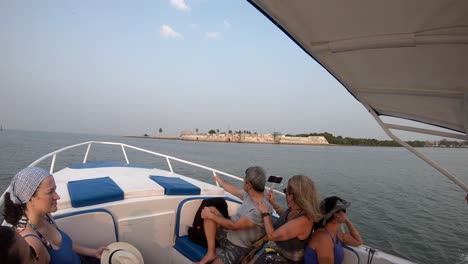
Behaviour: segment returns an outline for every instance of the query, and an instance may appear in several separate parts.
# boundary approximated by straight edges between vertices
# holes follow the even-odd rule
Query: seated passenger
[[[274,259],[274,263],[302,263],[304,256],[304,249],[308,242],[313,228],[313,224],[320,219],[321,215],[319,209],[319,196],[314,183],[309,177],[301,175],[296,175],[289,179],[287,186],[284,190],[286,200],[288,208],[284,211],[277,203],[272,190],[269,190],[268,199],[275,210],[281,217],[273,224],[271,218],[267,215],[268,209],[264,204],[258,206],[259,210],[263,213],[264,217],[265,228],[268,240],[268,248],[257,259],[255,263],[269,263]]]
[[[204,220],[204,228],[208,246],[207,253],[199,262],[203,264],[213,261],[214,264],[235,264],[240,263],[241,259],[252,249],[253,242],[264,236],[265,232],[262,217],[260,212],[255,206],[259,204],[267,204],[264,194],[264,190],[266,181],[264,169],[260,167],[249,167],[245,172],[245,176],[242,190],[223,180],[218,176],[214,176],[215,181],[228,192],[242,199],[243,203],[238,209],[235,215],[228,219],[224,218],[215,207],[205,207],[202,211],[201,215]],[[220,246],[216,251],[215,244],[217,238]],[[265,211],[270,212],[271,208]]]
[[[362,245],[363,241],[358,231],[347,217],[345,209],[349,207],[350,203],[336,196],[325,198],[320,204],[320,209],[323,215],[316,228],[308,245],[305,250],[304,264],[314,264],[318,263],[323,264],[339,264],[343,262],[344,254],[342,244],[353,246],[357,246]],[[338,228],[344,223],[346,224],[350,234],[338,232]]]
[[[0,226],[0,263],[17,264],[31,264],[37,263],[37,255],[35,251],[13,228],[6,226]]]
[[[16,227],[17,230],[34,249],[37,253],[39,263],[80,263],[84,262],[99,263],[102,252],[108,248],[104,247],[96,249],[85,247],[72,242],[69,236],[58,228],[53,219],[50,213],[57,211],[57,200],[60,198],[56,192],[56,186],[53,176],[46,170],[36,167],[27,167],[16,174],[11,183],[5,197],[4,217],[6,221]]]

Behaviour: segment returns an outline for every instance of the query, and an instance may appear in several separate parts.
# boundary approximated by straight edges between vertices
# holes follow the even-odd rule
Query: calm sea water
[[[121,142],[210,166],[241,177],[246,167],[253,165],[260,165],[267,169],[268,174],[288,177],[298,174],[312,175],[318,185],[322,197],[337,195],[353,203],[347,214],[362,234],[365,244],[419,263],[468,263],[468,206],[464,200],[465,193],[436,171],[402,148],[348,147],[336,147],[268,145],[209,143],[129,138],[113,136],[3,130],[0,134],[0,191],[4,191],[15,173],[47,153],[69,145],[92,140]],[[468,149],[422,149],[422,151],[453,172],[465,182],[468,182]],[[85,151],[84,147],[57,157],[56,167],[61,168],[68,164],[81,162]],[[88,160],[96,160],[98,155],[109,155],[108,160],[124,160],[118,147],[106,148],[95,147]],[[129,161],[144,165],[163,166],[161,160],[156,160],[151,156],[128,151]],[[182,174],[188,174],[209,180],[210,176],[205,172],[192,170],[180,164],[174,164],[175,171]],[[49,168],[49,162],[41,164],[44,168]]]

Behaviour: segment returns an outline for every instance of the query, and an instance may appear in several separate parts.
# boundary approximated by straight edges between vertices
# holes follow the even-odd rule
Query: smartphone
[[[275,183],[280,184],[282,182],[283,178],[284,177],[278,176],[272,176],[274,175],[270,176],[269,177],[267,181],[271,183]]]

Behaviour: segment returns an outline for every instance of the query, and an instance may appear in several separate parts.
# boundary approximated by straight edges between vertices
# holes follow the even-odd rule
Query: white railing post
[[[86,163],[87,159],[90,149],[92,143],[89,143],[87,147],[87,148],[83,162],[83,164]]]
[[[123,143],[121,146],[125,159],[127,164],[129,164],[129,162],[125,149]]]
[[[54,154],[52,158],[52,160],[50,169],[49,173],[50,171],[50,174],[53,174],[55,163],[56,158],[56,154]]]
[[[216,172],[214,171],[216,170],[211,171],[213,172],[213,176],[217,176]],[[218,188],[219,187],[220,187],[219,183],[216,181],[215,182]]]
[[[171,173],[173,173],[174,172],[172,167],[171,164],[169,157],[166,156],[166,158],[168,165],[169,168]]]

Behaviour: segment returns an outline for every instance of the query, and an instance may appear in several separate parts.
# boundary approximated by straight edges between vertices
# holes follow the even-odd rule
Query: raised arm
[[[270,189],[268,192],[267,198],[269,202],[278,215],[281,215],[284,211],[284,209],[279,206],[275,198],[275,194],[274,194],[273,190]]]
[[[222,179],[218,175],[214,175],[216,176],[213,176],[214,180],[226,191],[241,199],[241,200],[243,199],[242,194],[242,190],[239,189],[235,186],[234,185],[227,182]]]
[[[363,241],[358,231],[357,230],[348,218],[346,216],[346,218],[345,222],[348,228],[349,232],[349,234],[347,233],[339,233],[339,235],[344,244],[357,247],[363,244]]]

